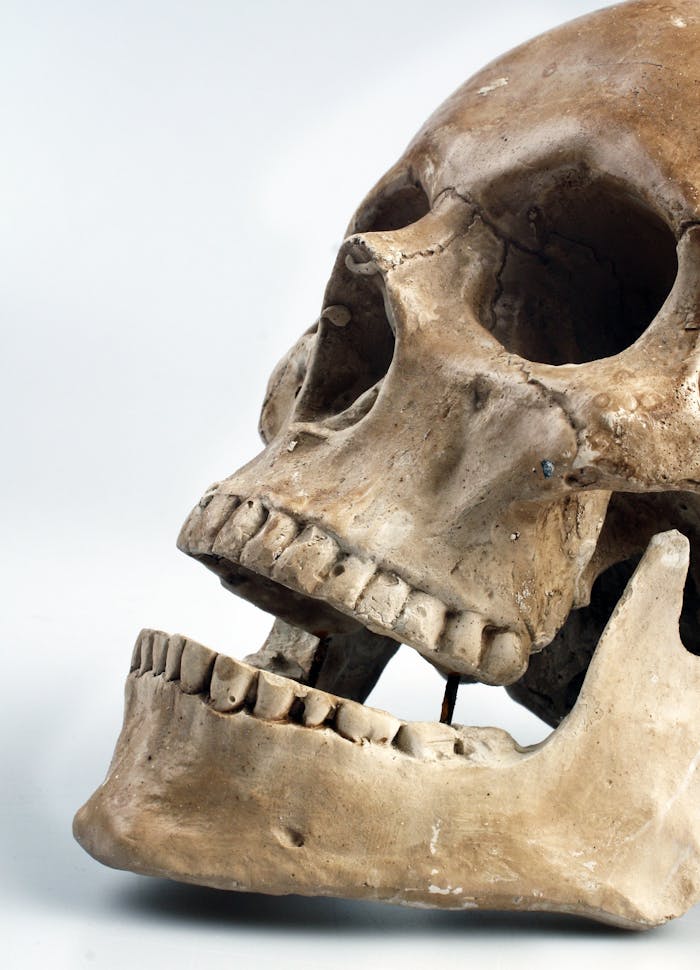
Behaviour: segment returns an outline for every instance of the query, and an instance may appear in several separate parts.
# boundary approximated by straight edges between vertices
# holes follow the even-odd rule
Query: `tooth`
[[[194,694],[205,692],[209,685],[214,664],[217,654],[208,648],[194,641],[186,640],[181,658],[180,681],[182,692]]]
[[[136,639],[133,650],[130,665],[130,672],[138,671],[141,664],[141,646],[143,638],[148,635],[151,631],[143,628],[139,633]]]
[[[355,702],[341,700],[336,716],[335,725],[338,733],[349,740],[356,742],[368,741],[376,743],[390,743],[395,737],[403,722],[384,712],[375,711]]]
[[[457,735],[454,729],[448,725],[431,722],[411,722],[401,726],[394,740],[394,745],[400,750],[409,755],[426,760],[438,760],[455,755]]]
[[[180,679],[181,664],[181,660],[185,643],[185,638],[179,635],[170,636],[168,646],[164,676],[166,681],[174,681]]]
[[[230,658],[220,654],[215,661],[210,688],[210,695],[212,699],[214,709],[219,712],[226,713],[237,711],[243,707],[250,688],[257,676],[257,671]]]
[[[385,712],[371,710],[370,713],[370,729],[368,733],[367,738],[370,742],[388,744],[392,743],[403,723],[400,720]]]
[[[153,657],[153,672],[154,676],[160,675],[164,672],[166,664],[169,638],[164,632],[156,631],[153,635],[152,645]]]
[[[274,578],[285,585],[300,589],[309,594],[314,593],[321,584],[338,557],[339,548],[336,542],[315,526],[310,526],[282,553],[273,569]]]
[[[213,485],[202,498],[186,521],[181,531],[177,546],[191,553],[207,554],[211,553],[213,544],[220,530],[240,501],[237,496],[218,492]]]
[[[332,568],[323,588],[324,598],[332,605],[336,606],[342,610],[354,610],[355,606],[360,595],[376,571],[376,565],[368,560],[364,560],[352,555],[342,559]]]
[[[147,630],[141,634],[141,660],[139,670],[139,675],[142,675],[153,668],[153,631]]]
[[[471,611],[464,611],[448,618],[444,631],[438,645],[439,658],[445,667],[449,667],[452,671],[470,675],[475,674],[479,668],[483,647],[485,619],[479,614]]]
[[[355,609],[357,614],[373,632],[383,632],[391,628],[398,617],[410,593],[410,586],[394,574],[386,571],[380,571],[371,580],[357,602]]]
[[[479,674],[479,679],[486,683],[494,685],[508,685],[513,683],[523,675],[528,665],[529,654],[527,640],[513,631],[500,631],[488,635],[481,663]]]
[[[286,514],[276,511],[271,511],[263,526],[254,537],[250,539],[243,549],[240,555],[240,563],[259,572],[269,575],[275,562],[296,537],[299,531],[299,526],[296,521]]]
[[[252,499],[242,503],[222,526],[214,542],[212,550],[215,554],[219,554],[231,558],[237,557],[245,545],[259,530],[267,518],[268,512],[259,499]]]
[[[523,751],[508,732],[499,728],[475,727],[459,726],[456,730],[458,737],[457,745],[459,753],[473,763],[492,766],[498,764],[505,766],[521,760]]]
[[[399,617],[394,625],[394,631],[406,642],[417,649],[432,651],[436,649],[445,624],[446,606],[436,598],[424,592],[412,590]]]
[[[280,720],[286,717],[297,695],[297,689],[301,689],[294,682],[266,671],[259,671],[256,702],[253,711],[254,716],[268,720]]]
[[[304,699],[304,711],[303,718],[305,726],[314,727],[320,726],[329,716],[335,708],[335,703],[331,696],[320,691],[311,689]]]

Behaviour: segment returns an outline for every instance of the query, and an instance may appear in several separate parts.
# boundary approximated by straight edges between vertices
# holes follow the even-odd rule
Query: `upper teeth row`
[[[380,568],[371,560],[343,551],[338,542],[315,525],[306,525],[287,514],[266,505],[258,497],[244,501],[212,487],[189,518],[178,541],[181,548],[193,555],[217,556],[234,561],[303,594],[323,600],[342,613],[358,619],[372,631],[407,644],[440,665],[443,669],[474,677],[488,684],[510,684],[523,675],[529,656],[527,638],[513,630],[496,628],[478,612],[467,610],[452,612],[436,597],[412,586],[393,571]]]
[[[474,763],[493,763],[494,758],[510,760],[521,753],[507,733],[494,729],[474,729],[429,722],[403,722],[389,714],[270,673],[216,652],[188,638],[147,629],[139,634],[133,651],[130,670],[135,677],[160,676],[178,686],[183,693],[201,695],[218,714],[244,713],[263,720],[292,722],[311,728],[329,728],[350,742],[389,745],[406,754],[426,760],[438,760],[455,756],[466,757]]]

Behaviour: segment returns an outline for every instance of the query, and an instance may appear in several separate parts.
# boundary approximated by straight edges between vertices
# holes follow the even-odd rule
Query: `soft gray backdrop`
[[[433,913],[334,901],[270,900],[181,887],[106,870],[87,857],[70,838],[71,815],[104,775],[121,722],[123,682],[134,637],[142,624],[185,633],[237,656],[258,648],[270,619],[224,592],[206,571],[174,550],[179,524],[206,486],[250,458],[259,447],[255,424],[267,377],[274,363],[315,316],[343,229],[358,202],[435,106],[481,64],[535,33],[601,5],[589,0],[471,2],[399,0],[302,2],[48,2],[6,0],[0,7],[0,276],[3,554],[0,839],[0,963],[4,967],[197,967],[211,963],[318,967],[538,966],[549,963],[614,965],[630,957],[640,967],[691,965],[690,946],[700,944],[700,920],[695,915],[646,937],[629,936],[565,919]],[[405,717],[436,719],[443,684],[416,654],[403,650],[371,699]],[[456,720],[506,725],[521,742],[543,737],[545,729],[494,689],[462,689]]]

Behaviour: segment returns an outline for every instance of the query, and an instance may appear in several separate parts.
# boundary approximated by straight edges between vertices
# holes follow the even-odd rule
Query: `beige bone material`
[[[334,894],[456,909],[480,907],[574,912],[625,926],[650,926],[679,914],[700,896],[700,829],[696,815],[700,788],[700,660],[682,647],[677,627],[688,560],[688,540],[674,532],[655,536],[604,632],[576,705],[561,727],[540,745],[521,750],[503,731],[405,723],[355,703],[326,695],[327,719],[318,727],[305,726],[301,711],[290,721],[293,695],[318,710],[321,693],[260,671],[257,690],[236,713],[219,713],[205,685],[199,694],[140,666],[129,674],[125,722],[108,779],[76,817],[75,834],[88,851],[109,865],[225,888],[284,893]],[[201,649],[208,664],[209,652],[188,641],[184,656]],[[234,662],[226,676],[239,681]]]
[[[75,834],[89,852],[111,865],[230,889],[368,897],[424,906],[558,910],[629,926],[649,927],[687,910],[700,896],[697,805],[700,756],[700,128],[700,1],[642,0],[610,7],[530,41],[484,68],[441,106],[353,215],[313,326],[273,370],[259,421],[265,449],[245,467],[207,489],[181,530],[178,546],[216,573],[225,587],[276,616],[264,647],[240,663],[179,636],[144,630],[133,655],[124,727],[108,779],[76,817]],[[458,681],[499,685],[557,729],[546,742],[526,751],[499,730],[405,722],[362,705],[400,642],[409,645],[449,678],[442,719],[449,720]]]

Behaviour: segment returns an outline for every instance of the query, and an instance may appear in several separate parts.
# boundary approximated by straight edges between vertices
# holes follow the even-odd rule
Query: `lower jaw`
[[[125,721],[106,781],[76,815],[73,833],[87,851],[109,866],[218,888],[279,894],[332,895],[448,909],[541,910],[577,914],[628,928],[646,928],[683,913],[699,894],[693,839],[678,859],[679,841],[694,831],[700,678],[696,659],[682,648],[677,629],[688,557],[686,542],[675,532],[653,540],[599,643],[574,709],[544,743],[521,750],[504,731],[412,723],[229,659],[185,638],[146,631],[139,638],[127,681]]]
[[[337,895],[448,909],[521,908],[526,895],[535,909],[584,912],[597,918],[627,922],[606,912],[606,905],[578,907],[576,887],[563,865],[544,861],[538,847],[518,844],[514,813],[505,807],[516,787],[525,806],[530,804],[548,763],[545,744],[523,752],[504,731],[431,724],[405,724],[387,714],[329,695],[331,709],[318,727],[304,725],[303,703],[296,708],[300,723],[289,720],[299,694],[305,691],[312,711],[323,694],[236,662],[237,676],[251,674],[241,702],[225,713],[215,708],[227,705],[213,670],[214,653],[193,642],[155,635],[181,657],[181,669],[144,657],[127,679],[125,722],[107,780],[75,817],[74,835],[87,851],[109,866],[221,888],[280,894]],[[513,841],[503,838],[506,830],[514,831]],[[525,808],[520,823],[529,827]]]

